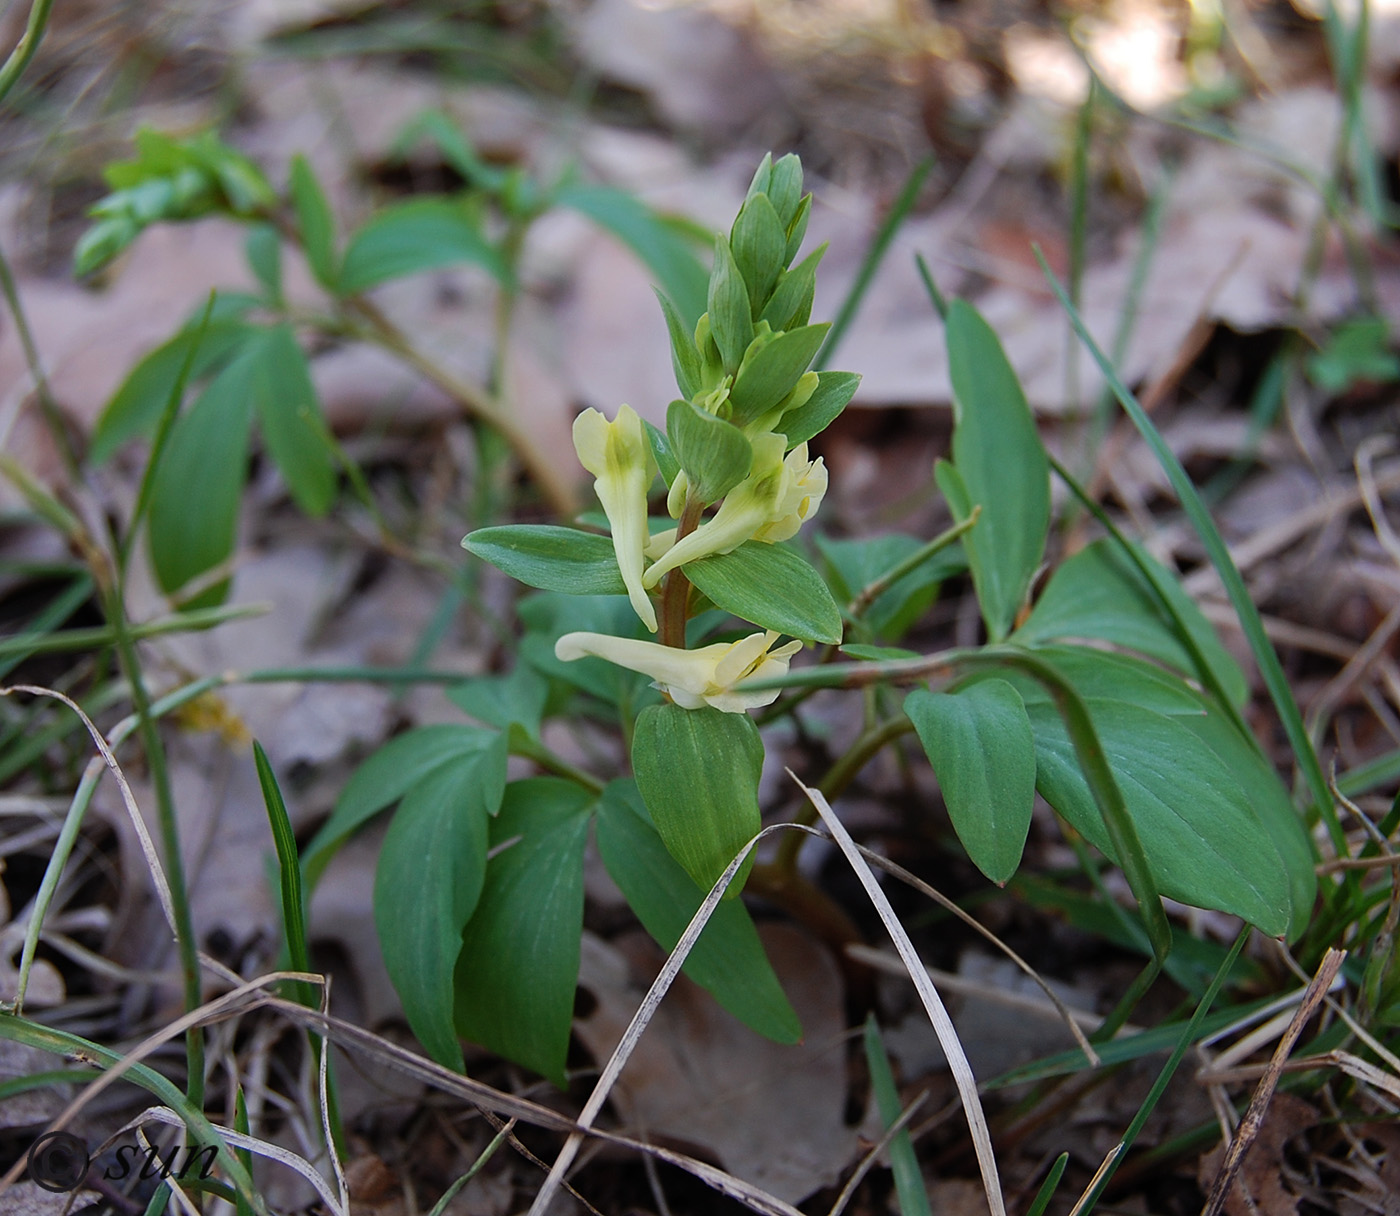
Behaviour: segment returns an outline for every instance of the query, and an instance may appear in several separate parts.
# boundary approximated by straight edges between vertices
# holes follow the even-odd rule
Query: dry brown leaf
[[[805,1038],[796,1048],[777,1045],[745,1028],[696,985],[681,976],[659,1008],[613,1090],[613,1098],[636,1134],[692,1145],[715,1155],[727,1170],[794,1204],[835,1180],[858,1152],[857,1134],[842,1121],[846,1090],[845,1039],[840,974],[829,954],[796,929],[783,925],[764,925],[761,934],[782,984],[802,1020]],[[590,1016],[575,1020],[576,1033],[598,1060],[606,1059],[616,1046],[645,990],[634,971],[639,966],[655,971],[663,961],[652,942],[636,933],[610,946],[585,933],[580,982],[598,1002]]]

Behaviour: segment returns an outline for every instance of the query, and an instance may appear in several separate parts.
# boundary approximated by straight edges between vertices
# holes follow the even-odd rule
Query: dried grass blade
[[[868,864],[820,791],[807,786],[788,770],[790,774],[813,804],[860,881],[909,971],[942,1046],[961,1097],[972,1136],[989,1208],[993,1216],[1005,1216],[1005,1205],[989,1132],[978,1094],[976,1081],[949,1016],[918,954]]]
[[[600,1076],[577,1121],[578,1129],[570,1134],[529,1210],[529,1216],[543,1216],[582,1143],[585,1132],[590,1129],[627,1061],[669,988],[679,974],[688,955],[713,914],[730,883],[759,840],[779,827],[761,830],[734,858],[708,894],[645,996]],[[798,1216],[797,1210],[771,1196],[763,1196],[776,1207],[762,1209]]]

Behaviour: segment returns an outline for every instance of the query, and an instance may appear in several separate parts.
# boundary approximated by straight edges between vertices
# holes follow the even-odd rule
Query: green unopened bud
[[[716,237],[715,257],[708,290],[708,313],[710,330],[726,371],[731,372],[737,369],[753,336],[753,323],[747,286],[737,266],[728,242],[722,237]]]
[[[787,233],[767,195],[759,194],[745,202],[731,230],[731,247],[736,264],[745,280],[752,314],[755,318],[761,313],[780,274],[786,265]]]
[[[792,392],[818,352],[830,326],[822,324],[801,327],[775,336],[752,354],[736,378],[730,393],[735,424],[745,429],[773,409]]]
[[[802,198],[792,219],[787,228],[787,243],[785,253],[786,261],[789,265],[799,251],[807,230],[811,204],[811,195],[807,195]]]
[[[773,164],[766,191],[785,229],[791,224],[798,211],[802,197],[803,172],[800,160],[795,154],[788,154]]]

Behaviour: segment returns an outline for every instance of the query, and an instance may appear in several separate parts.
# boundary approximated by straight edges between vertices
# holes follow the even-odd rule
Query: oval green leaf
[[[718,607],[754,624],[806,640],[834,644],[842,640],[841,612],[820,574],[796,552],[782,545],[750,540],[730,553],[710,556],[687,564],[684,569],[689,580]]]
[[[1233,772],[1188,726],[1192,719],[1171,718],[1124,701],[1089,701],[1091,718],[1140,840],[1153,877],[1162,893],[1192,905],[1236,914],[1273,936],[1286,933],[1292,920],[1292,881],[1269,835]],[[1059,714],[1048,704],[1031,704],[1027,707],[1035,738],[1038,790],[1050,805],[1101,851],[1117,860]]]
[[[732,714],[709,708],[687,710],[671,703],[646,708],[636,720],[631,753],[637,785],[666,848],[694,882],[707,893],[736,855],[761,828],[757,791],[764,753],[760,733],[746,714]],[[751,855],[726,892],[726,898],[737,897],[752,863]]]
[[[385,965],[412,1029],[434,1061],[461,1072],[464,1061],[454,1026],[454,973],[462,943],[462,931],[478,903],[486,868],[489,808],[483,794],[477,755],[443,764],[408,790],[386,834],[377,867],[374,891],[375,921]],[[504,771],[505,739],[500,735],[495,748]]]
[[[764,345],[740,372],[730,392],[734,424],[742,426],[758,418],[776,406],[790,393],[815,357],[830,327],[828,323],[803,326],[778,335]]]
[[[1003,679],[987,679],[953,694],[914,689],[904,701],[904,710],[913,723],[941,787],[952,824],[973,863],[992,881],[1004,885],[1018,869],[1032,816],[1036,775],[1035,744],[1025,706],[1017,690]]]
[[[175,421],[152,482],[147,535],[154,571],[161,590],[170,596],[232,556],[245,474],[253,407],[252,381],[256,370],[247,350],[215,378],[186,413]],[[228,591],[228,579],[181,604],[188,609],[221,604]]]
[[[753,463],[753,450],[748,440],[736,426],[687,401],[675,400],[667,411],[667,435],[676,458],[687,475],[689,489],[706,505],[716,502],[748,475]]]

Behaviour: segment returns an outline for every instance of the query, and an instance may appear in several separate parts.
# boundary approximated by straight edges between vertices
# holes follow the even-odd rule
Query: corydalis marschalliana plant
[[[555,658],[566,662],[593,656],[650,677],[666,701],[641,710],[633,732],[633,767],[644,799],[668,848],[700,884],[708,885],[759,827],[754,757],[763,746],[745,711],[772,703],[778,691],[743,691],[742,681],[781,675],[803,642],[840,642],[840,612],[819,574],[794,551],[783,546],[816,513],[828,484],[825,465],[808,454],[808,442],[836,417],[855,393],[858,375],[808,370],[831,327],[809,322],[822,247],[794,265],[807,228],[812,196],[803,194],[801,162],[791,155],[761,163],[728,236],[717,236],[704,315],[684,318],[674,302],[660,295],[680,397],[670,403],[663,431],[623,404],[612,421],[596,410],[585,411],[574,423],[574,444],[608,521],[611,553],[596,534],[555,528],[490,528],[471,534],[465,546],[525,582],[543,589],[624,593],[651,639],[586,631],[566,633],[556,641]],[[674,813],[661,787],[690,767],[701,782],[723,756],[733,756],[742,789],[695,799],[684,815]],[[757,627],[757,631],[689,647],[686,624],[707,603]],[[658,473],[664,482],[666,509],[676,526],[652,530],[647,501]]]

